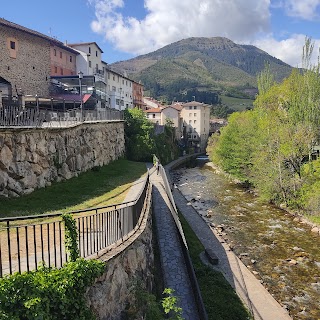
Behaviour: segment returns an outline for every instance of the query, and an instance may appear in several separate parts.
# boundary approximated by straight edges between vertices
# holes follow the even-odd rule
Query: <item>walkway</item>
[[[193,293],[185,263],[174,220],[170,211],[171,210],[171,205],[164,189],[161,176],[157,174],[155,170],[151,168],[151,181],[153,185],[152,200],[153,198],[153,210],[155,221],[160,253],[160,258],[164,280],[164,287],[174,289],[174,295],[178,297],[179,301],[179,305],[183,311],[183,318],[187,320],[195,320],[199,319],[198,313]]]

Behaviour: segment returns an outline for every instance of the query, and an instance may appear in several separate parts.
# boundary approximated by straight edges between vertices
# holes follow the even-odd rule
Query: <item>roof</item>
[[[151,108],[153,109],[149,109],[144,112],[148,113],[161,113],[161,109],[159,108]]]
[[[75,46],[73,47],[84,45],[89,45],[93,44],[96,45],[101,52],[102,54],[103,52],[103,51],[100,47],[96,42],[82,42],[80,43],[75,43],[69,44],[67,45],[71,47]]]
[[[179,111],[181,111],[183,109],[183,105],[180,103],[175,103],[169,106]]]
[[[182,105],[182,107],[197,106],[210,107],[210,105],[202,103],[196,101],[193,101],[189,102],[180,104]]]
[[[78,54],[78,52],[77,52],[71,48],[68,48],[68,47],[64,45],[64,43],[54,38],[48,36],[36,31],[25,27],[15,23],[9,21],[3,18],[0,18],[0,25],[8,27],[19,31],[24,32],[37,37],[41,38],[50,42],[50,43],[63,48],[68,51]]]

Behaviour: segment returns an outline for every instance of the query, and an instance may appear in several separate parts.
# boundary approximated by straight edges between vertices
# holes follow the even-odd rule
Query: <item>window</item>
[[[110,79],[110,73],[108,71],[108,79]]]
[[[153,118],[155,118],[155,114],[153,114]]]
[[[192,123],[192,120],[189,120],[189,125],[193,124]]]
[[[54,49],[54,56],[58,55],[57,54],[56,49]]]
[[[197,113],[194,113],[194,117],[197,117]]]
[[[98,57],[98,51],[96,51],[96,57]]]
[[[87,62],[89,63],[89,67],[91,68],[91,61]]]
[[[122,84],[124,84],[124,80],[122,80]]]
[[[112,86],[112,91],[116,91],[116,87],[114,86]]]
[[[196,120],[194,120],[194,124],[196,124]]]
[[[113,81],[115,81],[115,76],[113,74]]]
[[[195,111],[197,108],[197,106],[196,106],[193,107]]]
[[[192,115],[192,113],[189,113],[189,117],[193,116]]]
[[[89,54],[91,54],[91,48],[90,47],[88,48]]]
[[[70,60],[68,61],[72,62],[72,56],[70,56]]]
[[[192,108],[192,106],[189,106],[190,111]]]
[[[60,52],[60,57],[62,60],[62,52]]]

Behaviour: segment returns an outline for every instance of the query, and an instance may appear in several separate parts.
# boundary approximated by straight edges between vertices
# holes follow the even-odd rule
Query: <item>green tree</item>
[[[126,109],[124,114],[125,124],[125,129],[126,151],[128,159],[136,161],[152,161],[152,155],[155,151],[154,127],[152,123],[148,120],[142,110],[137,108],[131,109]]]

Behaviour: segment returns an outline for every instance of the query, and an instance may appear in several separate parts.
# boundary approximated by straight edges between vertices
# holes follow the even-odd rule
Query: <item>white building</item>
[[[184,138],[187,143],[189,147],[194,147],[196,151],[205,151],[209,135],[210,125],[210,112],[211,106],[203,103],[194,101],[190,102],[181,104],[182,108],[180,115],[183,121],[183,132]]]
[[[104,65],[101,59],[103,51],[97,44],[96,42],[87,42],[83,43],[79,43],[69,44],[67,45],[80,53],[79,54],[76,59],[76,66],[77,72],[82,72],[84,77],[88,76],[92,76],[94,80],[93,82],[94,84],[92,88],[85,88],[89,92],[94,92],[97,98],[97,109],[105,108],[108,104],[108,98],[106,90],[107,90],[105,78],[105,70]]]
[[[107,83],[107,90],[109,97],[109,106],[119,110],[123,110],[129,108],[133,108],[133,81],[127,77],[110,69],[105,61],[103,63],[105,74],[105,80]]]

